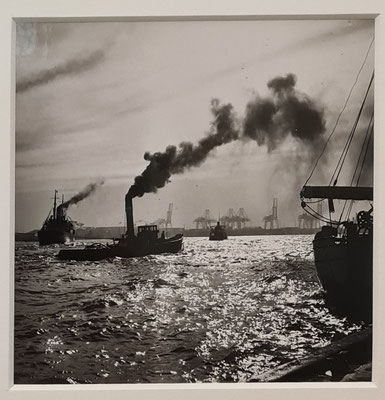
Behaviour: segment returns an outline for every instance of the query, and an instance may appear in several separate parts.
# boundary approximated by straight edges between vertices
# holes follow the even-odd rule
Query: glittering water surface
[[[361,328],[330,315],[324,305],[319,284],[315,274],[311,244],[312,236],[263,236],[233,237],[221,242],[213,242],[205,238],[184,238],[184,251],[179,253],[128,259],[116,258],[98,262],[64,262],[55,258],[59,250],[57,246],[41,247],[34,243],[16,243],[15,276],[15,383],[106,383],[237,382],[258,379],[259,375],[283,363],[305,356],[315,348],[325,346],[335,339]]]

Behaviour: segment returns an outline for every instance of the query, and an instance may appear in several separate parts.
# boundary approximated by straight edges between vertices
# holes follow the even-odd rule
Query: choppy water
[[[15,383],[111,383],[234,382],[247,381],[278,365],[306,355],[315,348],[327,345],[333,340],[361,328],[331,315],[324,305],[312,262],[311,236],[251,236],[247,237],[233,237],[221,242],[211,242],[206,238],[184,238],[184,250],[180,253],[129,259],[117,258],[99,262],[64,262],[55,258],[59,247],[40,247],[33,243],[16,242],[15,270]]]

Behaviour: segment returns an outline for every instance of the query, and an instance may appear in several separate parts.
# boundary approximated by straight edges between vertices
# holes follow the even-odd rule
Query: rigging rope
[[[337,182],[354,136],[360,118],[367,98],[369,92],[374,79],[374,73],[373,73],[360,108],[348,138],[346,142],[336,167],[334,171],[330,180],[329,185],[330,186],[334,178],[334,187]],[[372,124],[373,116],[373,112],[365,135],[365,136],[360,153],[352,179],[351,184],[352,185],[359,165],[363,150],[365,147],[365,154],[361,164],[360,172],[358,178],[356,185],[357,187],[361,175],[366,157],[368,152],[369,144],[372,134],[373,130],[373,126],[368,140],[366,140],[368,137],[368,133]],[[304,210],[309,214],[325,222],[324,217],[307,205],[311,203],[306,201],[305,205],[313,212],[311,212],[304,207]],[[345,200],[343,208],[338,221],[332,221],[330,214],[328,223],[340,225],[348,200]],[[349,216],[351,211],[353,202],[352,201],[348,210],[348,214]],[[366,143],[366,149],[365,146],[365,141]]]
[[[366,157],[369,143],[371,139],[371,136],[373,132],[373,128],[372,123],[374,115],[374,111],[373,110],[366,132],[361,148],[361,149],[356,165],[350,184],[350,186],[353,186],[354,180],[360,164],[361,163],[361,167],[359,175],[355,186],[358,186],[359,181],[363,166],[365,162]],[[354,202],[350,199],[349,207],[347,211],[345,219],[347,220],[350,216]],[[348,200],[345,200],[345,203],[343,209],[341,213],[340,219],[341,221]],[[364,153],[364,155],[362,162],[361,158]],[[371,127],[372,125],[372,129],[370,129]]]
[[[352,186],[353,185],[360,162],[363,163],[365,162],[367,151],[368,146],[373,130],[372,122],[373,122],[374,115],[374,111],[373,110],[367,129],[365,136],[357,162],[356,167],[354,171],[350,185]],[[358,186],[359,180],[359,176],[356,182],[356,186]],[[361,158],[364,153],[364,158],[363,158],[361,162]],[[361,164],[361,168],[360,173],[362,170],[362,166]],[[368,135],[369,137],[368,141],[367,142]],[[370,129],[371,127],[372,125],[372,129]]]
[[[332,220],[330,215],[329,214],[329,218],[324,217],[322,214],[320,214],[309,206],[306,207],[309,209],[305,209],[305,213],[306,212],[310,215],[319,220],[322,222],[328,223],[330,224],[339,225],[340,223],[340,221],[334,221]]]
[[[356,76],[356,78],[350,90],[344,105],[338,116],[334,126],[329,136],[326,141],[320,154],[317,159],[313,168],[309,176],[305,182],[304,186],[307,186],[306,185],[311,178],[317,166],[319,161],[324,153],[329,142],[331,138],[334,134],[339,121],[347,105],[353,91],[353,90],[357,83],[359,77],[368,57],[369,53],[374,41],[374,37],[373,37],[365,56],[365,57],[361,66]]]
[[[330,185],[334,178],[333,186],[334,185],[335,186],[338,180],[340,174],[347,155],[348,151],[353,139],[360,118],[370,89],[373,81],[374,79],[374,73],[373,73],[366,92],[358,114],[353,125],[352,129],[350,133],[347,141],[341,154],[340,158],[338,162],[335,170],[332,175],[329,185]],[[338,169],[338,171],[337,175],[335,175],[337,171]]]
[[[366,157],[368,152],[369,144],[372,138],[374,129],[374,126],[372,125],[371,133],[370,134],[367,144],[364,157],[362,162],[360,171],[356,185],[357,187],[359,182],[361,175],[364,165]]]

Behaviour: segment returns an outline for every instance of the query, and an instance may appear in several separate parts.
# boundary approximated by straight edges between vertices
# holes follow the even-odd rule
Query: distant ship
[[[209,236],[209,240],[218,240],[216,241],[227,239],[227,234],[224,226],[220,225],[220,222],[218,221],[215,227],[211,227]]]
[[[373,133],[373,115],[367,126],[365,138],[362,142],[362,149],[356,162],[356,167],[351,182],[351,186],[337,186],[337,180],[354,134],[373,80],[373,75],[357,117],[353,124],[353,130],[351,131],[339,162],[328,186],[313,186],[305,185],[301,192],[302,207],[311,215],[327,223],[315,236],[313,243],[315,265],[319,279],[325,291],[326,304],[338,314],[356,320],[368,322],[372,322],[373,266],[373,219],[372,215],[373,187],[359,186],[361,175],[370,141]],[[329,215],[335,211],[333,201],[338,200],[345,201],[341,214],[338,218],[333,219],[324,217],[311,208],[312,203],[327,199],[329,206]],[[354,201],[369,201],[369,209],[358,212],[354,219],[349,218]]]
[[[165,237],[164,232],[160,235],[157,225],[144,225],[138,227],[138,231],[136,236],[134,231],[132,198],[127,194],[125,204],[126,208],[127,228],[127,232],[113,244],[95,244],[79,249],[64,249],[59,252],[58,258],[62,259],[83,261],[85,260],[94,261],[117,256],[124,258],[147,256],[152,254],[171,253],[176,253],[181,250],[184,236],[180,233],[168,238]]]
[[[64,201],[57,207],[57,190],[55,190],[54,195],[54,202],[53,207],[45,221],[41,229],[38,233],[39,244],[42,245],[57,244],[61,244],[68,243],[74,241],[75,235],[75,223],[66,216],[66,212],[67,208],[63,206]]]

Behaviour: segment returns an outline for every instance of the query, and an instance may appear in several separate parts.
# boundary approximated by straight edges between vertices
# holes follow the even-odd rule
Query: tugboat
[[[54,202],[53,207],[45,221],[40,231],[38,232],[39,245],[61,244],[68,243],[74,241],[75,235],[75,223],[69,219],[66,215],[66,207],[63,207],[64,201],[57,207],[57,189],[54,192]]]
[[[215,240],[217,241],[227,239],[227,233],[224,226],[220,225],[220,221],[218,221],[215,227],[211,227],[209,236],[209,240]]]
[[[301,191],[301,205],[310,215],[327,223],[315,236],[313,243],[315,265],[320,282],[325,292],[326,305],[338,315],[344,316],[355,321],[363,321],[368,323],[372,321],[373,265],[373,187],[367,187],[359,186],[362,171],[373,132],[373,115],[367,127],[366,133],[353,175],[350,186],[337,186],[337,180],[361,115],[370,88],[373,81],[373,75],[359,112],[335,170],[328,186],[310,186],[305,184]],[[344,200],[342,211],[338,219],[327,218],[319,214],[312,208],[312,204],[327,199],[329,207],[329,215],[335,212],[333,200]],[[350,217],[353,205],[356,201],[369,201],[369,209],[357,212],[355,219]],[[317,199],[308,202],[307,199]]]
[[[58,253],[58,258],[67,260],[90,261],[95,261],[118,256],[124,258],[147,256],[151,254],[172,253],[177,253],[182,249],[183,237],[181,233],[169,238],[165,237],[164,232],[160,235],[156,225],[143,225],[138,227],[138,231],[136,236],[134,231],[132,198],[128,193],[125,200],[127,224],[127,230],[125,234],[111,245],[107,244],[95,244],[79,249],[63,249]]]

